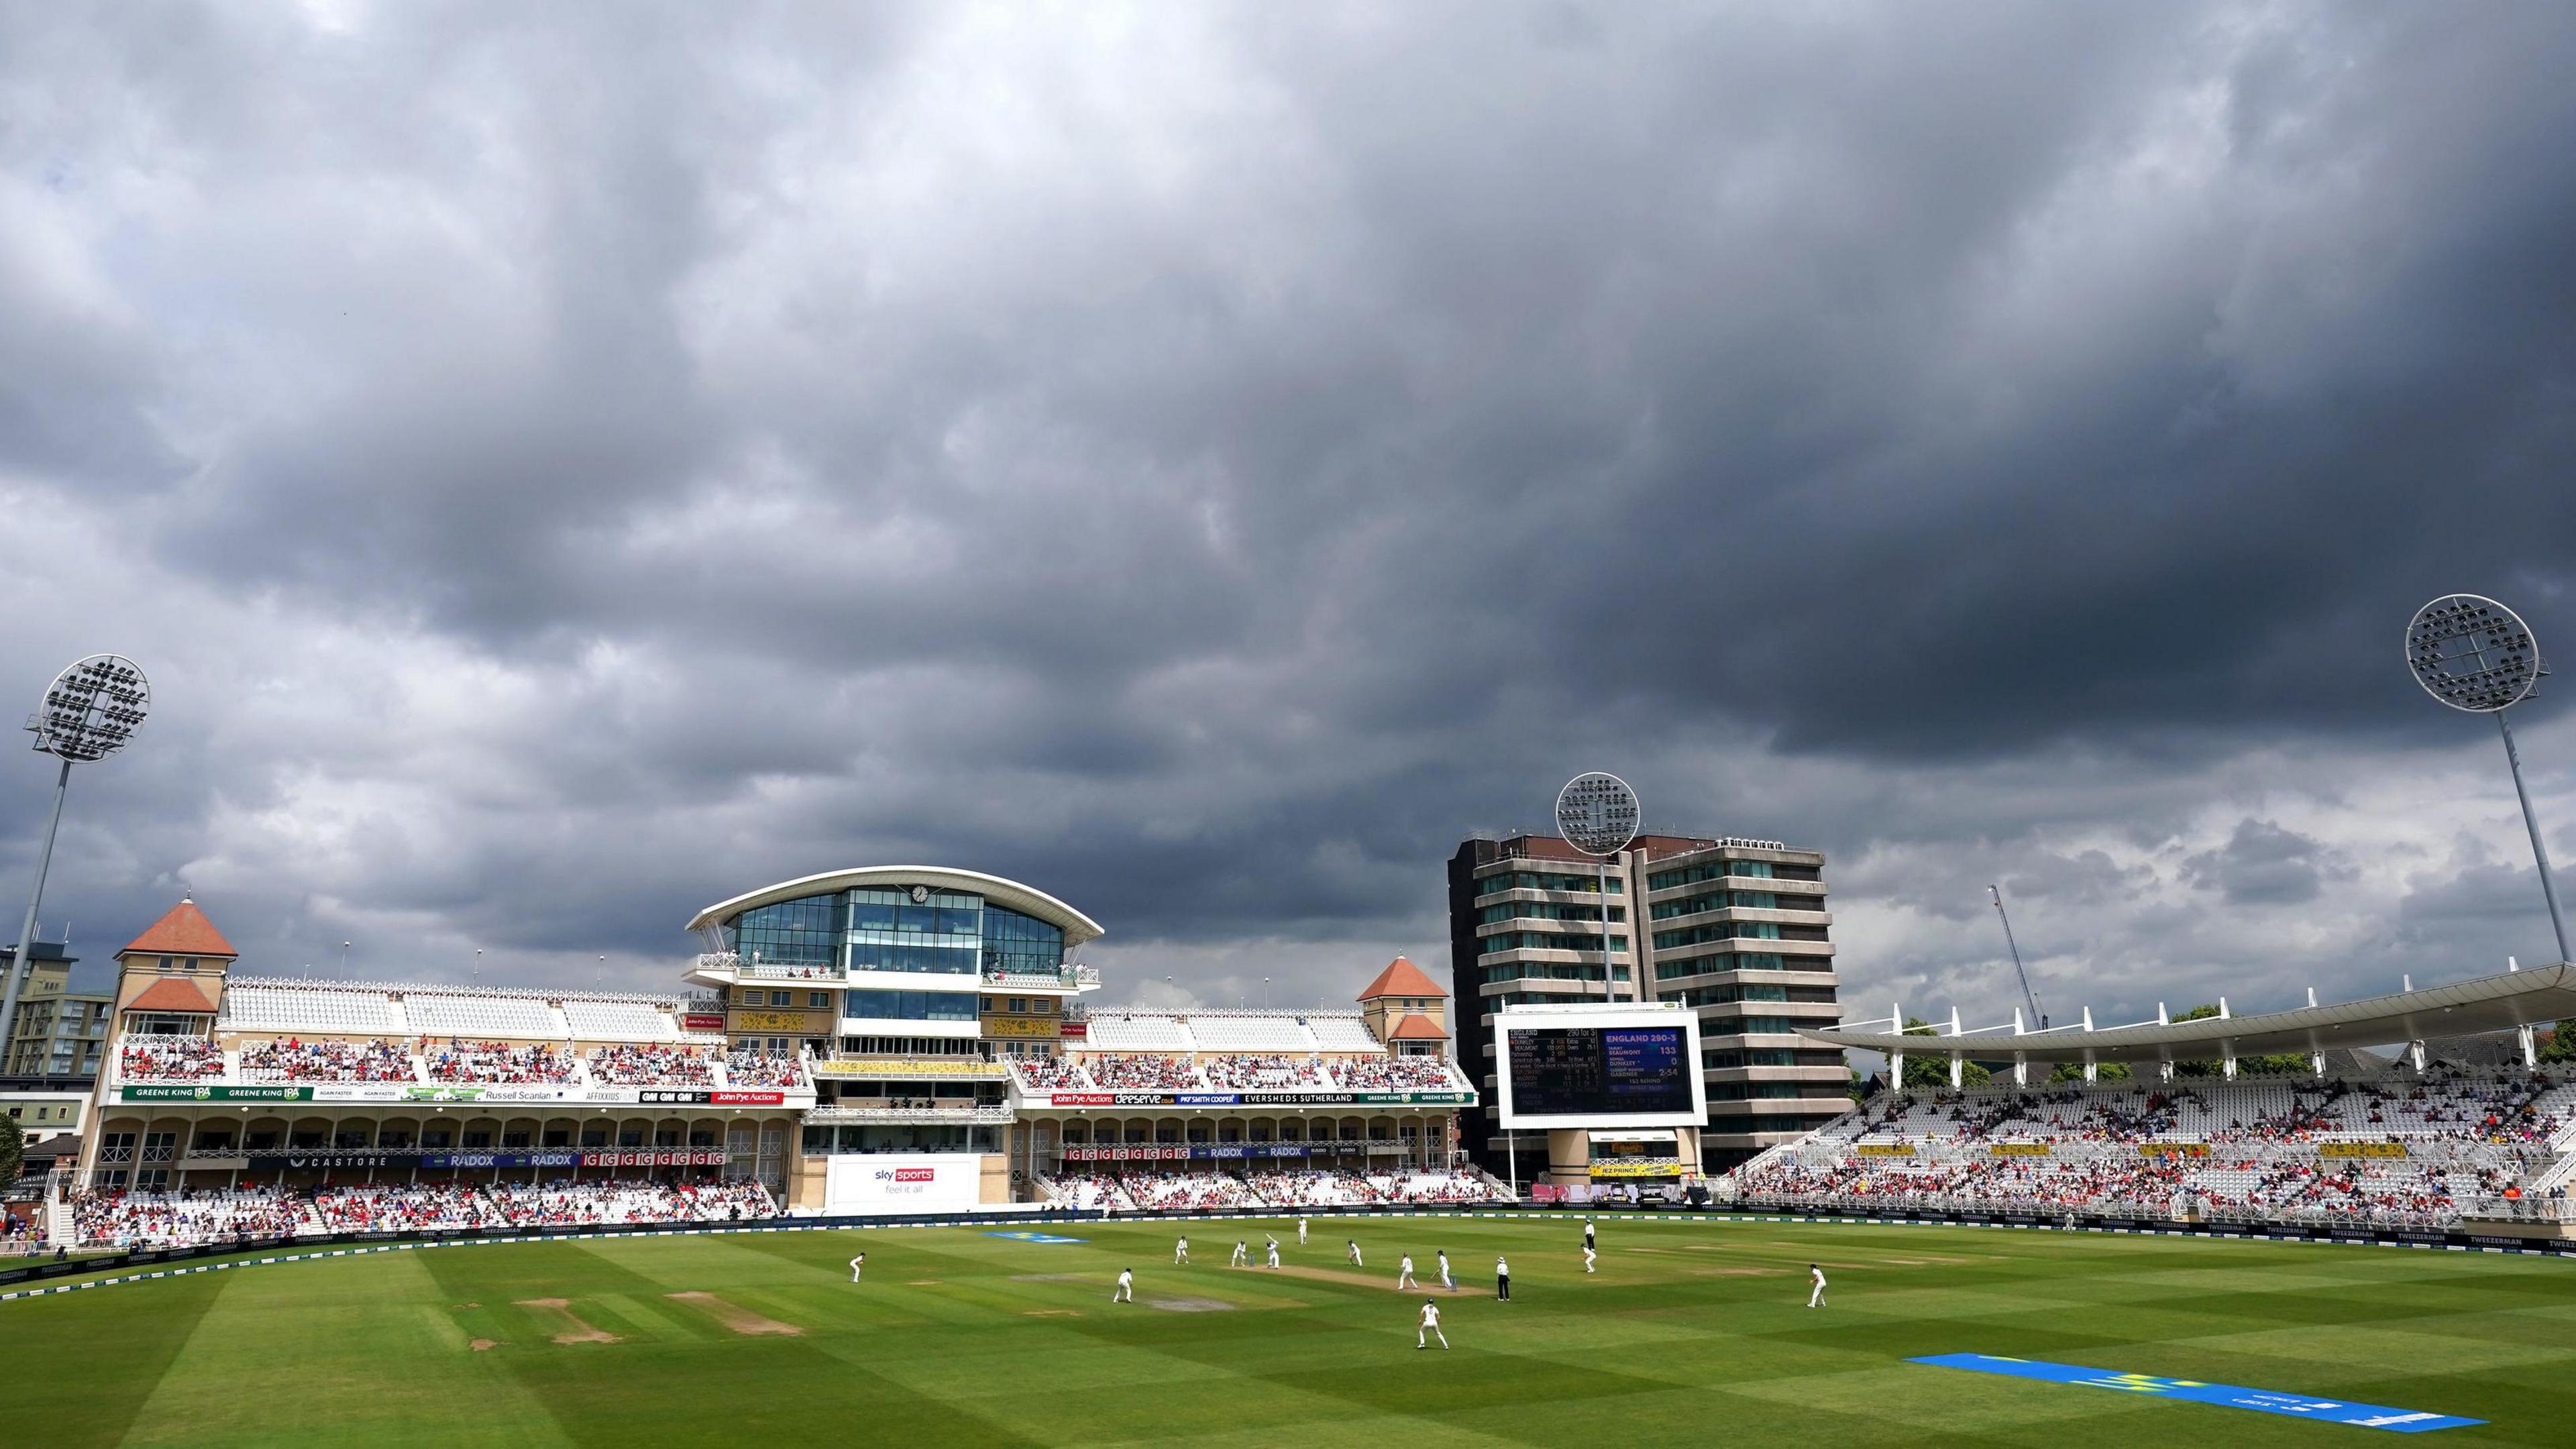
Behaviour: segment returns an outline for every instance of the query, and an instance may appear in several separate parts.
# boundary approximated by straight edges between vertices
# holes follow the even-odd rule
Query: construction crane
[[[2048,1026],[2047,1018],[2040,1008],[2014,938],[1999,886],[1990,884],[1989,891],[1999,915],[2012,957],[2020,987],[2031,1016],[2039,1028],[2044,1029]]]

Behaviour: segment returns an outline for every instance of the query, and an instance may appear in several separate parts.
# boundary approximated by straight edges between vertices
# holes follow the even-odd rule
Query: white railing
[[[2482,1198],[2465,1201],[2460,1205],[2464,1218],[2561,1223],[2576,1221],[2576,1203],[2561,1199],[2537,1199],[2527,1196],[2519,1199]]]
[[[800,1119],[807,1125],[839,1124],[962,1123],[980,1125],[1004,1125],[1016,1120],[1016,1113],[1008,1106],[989,1106],[968,1103],[954,1106],[886,1107],[836,1107],[809,1109]]]

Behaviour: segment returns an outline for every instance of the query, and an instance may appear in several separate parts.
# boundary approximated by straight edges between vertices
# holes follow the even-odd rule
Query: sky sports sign
[[[1463,1106],[1473,1104],[1473,1093],[1454,1091],[1386,1092],[1190,1092],[1150,1091],[1100,1092],[1057,1091],[1025,1093],[1025,1100],[1032,1106],[1077,1107],[1133,1107],[1326,1106],[1359,1105]]]

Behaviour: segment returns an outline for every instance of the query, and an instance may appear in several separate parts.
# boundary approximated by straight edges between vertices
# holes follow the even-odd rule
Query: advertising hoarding
[[[900,1214],[967,1210],[980,1202],[982,1158],[979,1154],[880,1153],[832,1156],[827,1161],[824,1211],[828,1214]]]

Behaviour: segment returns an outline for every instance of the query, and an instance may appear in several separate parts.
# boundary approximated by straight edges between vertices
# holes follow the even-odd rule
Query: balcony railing
[[[960,1102],[952,1106],[837,1106],[807,1110],[801,1119],[807,1124],[878,1124],[941,1123],[985,1125],[1004,1125],[1016,1119],[1011,1107]]]
[[[989,986],[1059,989],[1081,989],[1099,986],[1100,978],[1096,969],[1081,963],[1068,963],[1053,971],[1027,971],[1002,968],[986,968],[979,973],[980,981]]]

